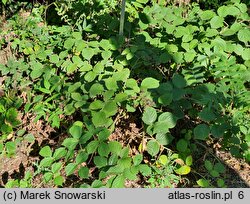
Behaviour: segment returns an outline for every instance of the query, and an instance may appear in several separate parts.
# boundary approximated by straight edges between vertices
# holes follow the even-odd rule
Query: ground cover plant
[[[249,11],[247,2],[237,0],[205,2],[185,1],[162,1],[135,0],[127,1],[85,0],[80,1],[70,0],[41,2],[29,1],[16,4],[11,1],[2,0],[0,8],[3,20],[0,27],[0,172],[2,179],[0,183],[4,187],[137,187],[160,188],[183,187],[233,187],[228,178],[227,164],[216,156],[217,151],[235,158],[237,164],[245,167],[244,171],[249,175],[250,147],[250,48]],[[249,178],[245,178],[245,186],[249,185]]]

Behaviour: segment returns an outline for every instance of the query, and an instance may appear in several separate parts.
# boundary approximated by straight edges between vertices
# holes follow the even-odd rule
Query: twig
[[[213,152],[208,151],[209,154],[213,156],[216,160],[220,162],[220,160],[217,156],[212,153]],[[205,149],[207,150],[208,147],[207,147],[201,143],[200,143],[196,141],[195,143],[201,146]]]

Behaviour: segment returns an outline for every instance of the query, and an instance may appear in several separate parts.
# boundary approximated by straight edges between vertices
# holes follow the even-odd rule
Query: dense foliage
[[[211,5],[209,10],[201,9],[199,4],[195,3],[179,6],[162,1],[135,0],[126,2],[126,15],[124,36],[118,35],[119,27],[120,5],[114,0],[82,1],[66,0],[52,2],[46,5],[36,4],[32,5],[32,12],[21,11],[18,15],[13,15],[2,28],[0,45],[3,50],[11,50],[12,56],[4,63],[0,64],[0,71],[3,82],[0,87],[4,94],[0,99],[0,154],[6,157],[15,156],[16,149],[23,140],[33,145],[37,136],[29,134],[21,125],[21,117],[26,114],[36,115],[34,122],[43,120],[58,132],[57,138],[62,133],[68,132],[56,145],[44,144],[39,147],[40,161],[36,163],[34,172],[26,172],[26,176],[21,180],[10,180],[5,187],[19,186],[24,187],[32,187],[32,176],[43,175],[43,183],[52,186],[65,186],[66,181],[73,175],[77,178],[76,187],[123,187],[129,181],[143,181],[142,186],[149,187],[173,187],[182,183],[185,176],[195,172],[195,155],[199,154],[199,145],[207,142],[220,144],[222,149],[228,150],[235,156],[250,161],[250,70],[250,42],[249,17],[247,5],[237,0],[228,1],[222,5]],[[223,179],[224,166],[219,162],[212,162],[206,159],[204,165],[208,173],[201,177],[197,176],[197,184],[202,187],[225,187]],[[120,136],[117,132],[118,128],[123,131]],[[129,134],[124,130],[131,130]]]

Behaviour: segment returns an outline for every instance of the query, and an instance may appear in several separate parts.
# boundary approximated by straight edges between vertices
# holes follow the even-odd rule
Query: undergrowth
[[[200,145],[220,143],[221,148],[240,158],[250,161],[250,113],[250,94],[249,90],[250,76],[250,43],[249,16],[246,5],[238,0],[231,0],[215,8],[204,10],[196,3],[180,6],[162,1],[149,1],[145,0],[127,1],[124,30],[124,36],[118,35],[119,27],[120,5],[115,1],[82,1],[66,0],[45,5],[37,4],[30,6],[31,12],[22,10],[17,14],[11,16],[2,27],[0,44],[2,51],[11,50],[11,55],[6,56],[7,60],[0,63],[0,126],[0,152],[2,157],[14,157],[18,146],[25,140],[31,147],[39,138],[39,134],[30,134],[27,128],[22,124],[24,116],[33,115],[34,123],[43,121],[54,130],[53,144],[47,142],[39,143],[37,153],[38,161],[33,163],[33,171],[27,171],[24,178],[9,180],[5,187],[33,187],[32,179],[41,177],[39,186],[110,187],[132,187],[138,185],[142,187],[174,187],[181,186],[226,187],[222,176],[226,169],[221,162],[212,162],[208,159],[202,160],[206,173],[199,173],[195,166]],[[190,173],[195,175],[196,183],[188,181]]]

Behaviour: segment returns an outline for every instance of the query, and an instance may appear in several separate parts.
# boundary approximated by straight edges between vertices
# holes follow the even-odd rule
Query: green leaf
[[[93,57],[95,53],[94,49],[90,48],[84,48],[82,51],[82,55],[84,59],[89,60]]]
[[[83,100],[82,95],[79,93],[71,93],[72,100],[73,98],[76,102],[77,100],[78,102]]]
[[[239,3],[240,1],[238,3],[240,4],[236,4],[236,5],[239,9],[241,12],[242,13],[246,13],[248,9],[247,5],[245,3]]]
[[[89,168],[87,167],[81,167],[78,172],[78,175],[81,177],[79,178],[85,179],[89,178]]]
[[[133,91],[137,93],[140,92],[140,88],[139,88],[136,80],[131,78],[132,79],[128,79],[126,83],[126,87],[132,89],[133,89]]]
[[[225,183],[223,179],[219,179],[215,182],[217,182],[218,187],[222,188],[225,187]]]
[[[53,174],[54,173],[55,174],[56,173],[61,169],[62,165],[62,163],[61,162],[57,162],[57,163],[52,164],[51,170]]]
[[[115,141],[110,141],[108,145],[109,145],[109,147],[110,151],[114,154],[119,154],[121,152],[122,148],[122,146],[119,142]]]
[[[70,115],[74,113],[75,111],[75,109],[72,104],[67,104],[64,109],[64,111],[66,115]]]
[[[208,108],[203,108],[203,110],[198,114],[200,118],[204,121],[209,122],[215,119],[216,117],[214,113],[212,112],[214,111]]]
[[[92,110],[98,110],[103,108],[104,106],[104,102],[99,100],[95,100],[97,101],[93,101],[90,105],[89,108]]]
[[[73,126],[69,129],[69,133],[71,134],[73,138],[79,139],[82,135],[82,131],[83,123],[79,121],[78,121],[74,123]]]
[[[157,118],[157,113],[155,109],[151,107],[146,107],[143,114],[142,119],[145,124],[150,125],[154,123]]]
[[[27,142],[31,143],[35,141],[35,138],[33,134],[28,134],[24,136],[25,141],[29,141]]]
[[[94,72],[97,74],[98,74],[102,73],[104,69],[104,65],[100,62],[99,62],[94,66],[93,71]]]
[[[180,64],[183,62],[183,52],[178,52],[176,53],[172,56],[172,57],[175,63]]]
[[[236,16],[240,14],[240,10],[236,7],[232,5],[228,5],[230,6],[223,6],[219,7],[217,11],[219,16],[224,17],[228,16],[226,15]]]
[[[212,28],[216,29],[224,26],[224,18],[219,16],[217,16],[213,17],[210,21],[211,28]]]
[[[102,58],[105,60],[110,60],[108,59],[112,56],[112,52],[110,51],[106,51],[108,50],[104,51],[101,53]]]
[[[137,167],[133,166],[124,170],[123,174],[126,179],[132,180],[136,180],[137,179],[138,169]]]
[[[86,72],[92,70],[92,66],[91,63],[90,65],[88,61],[84,61],[82,65],[79,70],[82,72]]]
[[[152,172],[151,168],[146,164],[140,164],[139,166],[139,170],[142,174],[144,176],[150,176]]]
[[[64,182],[64,178],[60,175],[58,177],[57,175],[54,179],[54,184],[57,186],[62,186]]]
[[[213,125],[212,125],[211,129],[211,133],[214,137],[219,138],[219,137],[223,137],[224,133],[226,129],[226,125],[225,127],[226,124],[221,124],[219,125],[215,124]]]
[[[178,52],[178,46],[174,44],[169,44],[165,46],[167,47],[166,48],[168,52],[173,52],[174,53]],[[180,36],[180,37],[183,36],[183,32]],[[178,32],[178,27],[177,30]]]
[[[87,145],[86,150],[87,148],[87,153],[90,154],[94,153],[97,149],[99,144],[99,142],[95,140],[92,141]]]
[[[50,147],[48,146],[43,147],[39,152],[39,156],[40,155],[44,157],[51,157],[52,156],[52,152]]]
[[[80,39],[79,38],[76,42],[76,46],[75,44],[76,48],[76,50],[75,51],[79,53],[81,53],[83,49],[87,46],[87,44],[84,40]]]
[[[210,187],[210,184],[208,180],[204,179],[199,179],[197,182],[197,184],[201,187],[206,188]]]
[[[112,48],[112,45],[110,41],[106,39],[102,39],[100,42],[100,47],[104,49],[104,50],[108,50]]]
[[[147,144],[147,151],[151,156],[155,156],[159,153],[160,147],[160,146],[156,140],[150,140]]]
[[[158,102],[161,104],[166,105],[164,106],[170,105],[173,99],[173,95],[172,92],[168,92],[170,93],[161,94],[159,98],[158,97]]]
[[[135,0],[138,2],[142,4],[148,4],[146,3],[150,0]]]
[[[91,71],[90,71],[87,73],[86,74],[84,77],[84,78],[87,82],[91,82],[94,81],[97,76],[97,74],[95,72]]]
[[[138,166],[142,161],[143,159],[143,155],[142,154],[138,154],[134,156],[133,159],[134,166]]]
[[[172,77],[172,81],[175,87],[180,88],[184,88],[186,86],[186,82],[184,78],[182,78],[184,77],[178,74],[174,74],[173,79]]]
[[[208,37],[213,37],[217,35],[218,35],[218,31],[215,29],[207,28],[206,33],[205,31],[205,36]]]
[[[227,6],[223,5],[224,6],[220,6],[217,10],[218,15],[222,17],[226,17],[228,14]]]
[[[200,42],[196,39],[192,40],[189,44],[189,49],[191,50],[195,48],[196,48],[199,43]]]
[[[3,104],[0,103],[0,113],[2,113],[6,112],[6,110]]]
[[[3,143],[0,143],[0,155],[3,151],[4,147]]]
[[[182,42],[186,43],[184,42],[189,42],[193,40],[193,35],[191,34],[185,34],[184,36],[183,34],[182,41]]]
[[[213,169],[213,165],[209,160],[205,160],[205,167],[208,171],[212,171]]]
[[[64,48],[69,49],[71,49],[73,46],[75,42],[75,39],[71,38],[68,38],[64,43]]]
[[[118,88],[116,79],[112,77],[108,78],[105,80],[105,86],[106,86],[108,90],[112,90],[116,91]]]
[[[45,157],[45,158],[41,160],[40,165],[40,167],[47,167],[51,166],[53,162],[53,158],[51,157]]]
[[[246,60],[250,60],[250,48],[245,48],[244,50],[243,48],[242,57],[245,61]],[[250,33],[249,32],[249,34],[250,34]]]
[[[103,141],[107,140],[111,133],[108,129],[104,128],[106,129],[104,129],[98,133],[98,139],[99,141]]]
[[[214,12],[211,10],[205,10],[207,11],[202,11],[200,15],[200,18],[203,20],[210,20],[212,18],[216,15],[215,12]]]
[[[73,174],[76,169],[78,165],[74,163],[69,163],[65,168],[66,176],[68,176],[72,174]]]
[[[77,64],[73,63],[71,63],[67,66],[66,70],[67,68],[67,74],[72,74],[73,72],[77,70]]]
[[[32,63],[32,66],[34,66],[32,72],[31,70],[30,76],[33,80],[40,77],[43,73],[43,66],[40,62],[39,62]]]
[[[90,97],[94,97],[98,95],[100,95],[104,92],[104,88],[100,83],[96,83],[91,86],[89,91]]]
[[[113,99],[113,95],[114,97],[115,92],[111,90],[107,90],[109,91],[105,91],[103,94],[103,99],[106,103],[111,101],[114,102]]]
[[[176,145],[177,150],[181,152],[185,152],[187,150],[188,144],[186,140],[185,139],[182,139],[178,140],[178,141]]]
[[[194,51],[192,51],[184,53],[184,58],[186,62],[192,62],[196,56],[198,54]],[[186,81],[185,82],[186,84]]]
[[[131,167],[131,163],[132,159],[129,157],[124,157],[120,159],[119,159],[117,163],[118,166],[122,167],[122,169],[130,168]]]
[[[81,152],[77,154],[76,159],[76,163],[79,164],[80,164],[86,161],[87,160],[89,155],[85,152],[83,151],[81,151]]]
[[[163,165],[165,166],[168,162],[169,161],[167,156],[165,155],[161,155],[159,158],[159,162]]]
[[[191,166],[193,163],[193,157],[191,155],[186,157],[186,161],[185,162],[187,166]]]
[[[56,149],[53,155],[54,160],[57,160],[65,156],[67,153],[66,149],[63,147],[59,147],[61,148]]]
[[[118,155],[116,154],[112,154],[109,158],[108,162],[109,163],[107,164],[112,166],[116,164],[118,160]]]
[[[5,6],[8,0],[2,0],[2,2]]]
[[[162,145],[167,145],[171,144],[172,140],[173,142],[174,137],[169,133],[165,134],[166,133],[158,133],[156,136],[156,140]]]
[[[188,29],[182,26],[178,26],[178,28],[177,26],[175,30],[177,31],[174,33],[174,35],[176,38],[180,38],[184,35],[186,34],[184,33],[188,33]],[[168,51],[173,52],[177,52],[178,51],[178,47],[175,45],[171,46],[173,47],[177,47],[173,49],[169,49],[169,46],[167,47]]]
[[[167,127],[167,128],[171,128],[175,127],[176,123],[176,118],[172,113],[168,112],[165,112],[161,114],[158,119],[159,122],[164,122]]]
[[[122,69],[121,71],[114,72],[113,75],[113,77],[117,80],[115,81],[119,81],[126,82],[130,74],[130,70],[128,68],[124,68],[126,69]]]
[[[44,179],[45,183],[47,183],[52,180],[53,176],[53,173],[49,172],[46,172],[43,176],[43,181]]]
[[[64,146],[70,150],[76,149],[75,148],[76,146],[79,142],[79,140],[75,138],[67,138],[63,141],[62,145]]]
[[[146,78],[142,81],[141,86],[142,88],[151,89],[158,88],[159,86],[159,81],[151,77],[147,77],[149,78]]]
[[[246,45],[248,41],[249,43],[250,41],[250,30],[248,29],[243,29],[239,31],[237,35],[239,40],[242,42],[244,42]]]
[[[107,144],[103,142],[101,142],[98,147],[98,153],[100,156],[107,157],[110,152],[108,144]]]
[[[212,177],[219,177],[220,176],[218,171],[214,170],[213,170],[209,172]]]
[[[176,173],[180,175],[186,175],[190,173],[191,169],[189,166],[185,165],[186,166],[181,166],[180,168],[175,170]]]
[[[124,147],[119,153],[118,155],[122,158],[127,158],[129,154],[129,149],[130,151],[129,147]]]
[[[124,168],[123,167],[119,165],[115,165],[115,166],[110,167],[107,172],[109,174],[122,174],[124,172]]]
[[[5,116],[7,121],[11,123],[15,121],[18,115],[18,112],[16,108],[10,108],[6,111]]]
[[[230,148],[230,152],[233,156],[238,157],[242,156],[241,155],[239,147],[235,146],[231,146]]]
[[[114,179],[112,184],[112,188],[124,188],[125,178],[123,175],[120,175],[118,176]]]
[[[11,154],[15,154],[16,150],[16,146],[15,142],[14,142],[8,141],[10,142],[6,142],[5,146],[8,153],[8,154],[13,155]]]
[[[207,136],[208,138],[210,132],[210,128],[205,124],[200,124],[194,128],[194,138],[197,139],[203,140],[207,139]]]
[[[99,168],[106,166],[107,166],[107,158],[100,156],[95,156],[94,159],[94,164]]]
[[[232,29],[226,28],[228,29],[224,29],[221,33],[221,35],[226,36],[230,36],[234,35],[237,31],[236,31]]]
[[[214,170],[215,170],[220,173],[224,173],[225,171],[225,166],[221,163],[219,162],[214,165]]]
[[[129,96],[125,93],[118,93],[117,95],[116,93],[114,100],[116,103],[126,101],[128,97]]]
[[[103,185],[102,181],[98,180],[94,180],[92,184],[91,185],[92,188],[99,188],[103,187]]]
[[[59,56],[55,54],[54,54],[50,56],[50,62],[55,64],[59,62]]]
[[[104,111],[100,111],[98,112],[93,112],[92,115],[92,121],[96,128],[97,127],[102,127],[106,125],[107,123],[107,117]]]
[[[72,35],[74,38],[79,40],[82,39],[82,33],[80,32],[73,32]]]
[[[168,127],[166,122],[164,121],[158,121],[157,123],[156,121],[153,127],[153,134],[165,134],[169,132],[169,127]]]
[[[106,102],[102,110],[105,114],[107,118],[108,117],[113,116],[117,113],[118,108],[115,102],[113,101],[109,101],[107,102]]]

